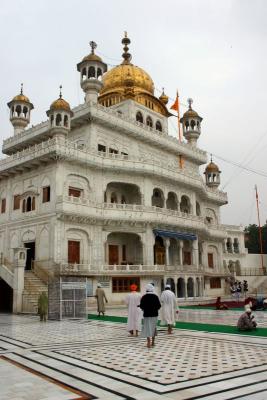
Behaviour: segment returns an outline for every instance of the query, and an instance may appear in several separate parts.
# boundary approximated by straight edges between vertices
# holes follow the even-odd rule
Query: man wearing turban
[[[125,301],[126,304],[128,308],[128,310],[127,331],[133,336],[133,335],[138,336],[138,333],[141,329],[141,322],[142,314],[139,305],[140,305],[141,295],[137,291],[138,288],[136,284],[133,283],[130,287],[131,293],[126,296]]]

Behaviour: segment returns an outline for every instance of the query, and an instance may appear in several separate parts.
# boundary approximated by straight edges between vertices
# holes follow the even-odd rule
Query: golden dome
[[[60,97],[52,103],[50,107],[50,110],[60,110],[71,111],[69,103],[62,98]]]
[[[169,100],[168,96],[164,93],[164,88],[161,95],[159,98],[159,99],[162,103],[166,105],[167,104]]]
[[[90,53],[90,54],[84,57],[82,61],[82,62],[87,61],[95,61],[102,62],[102,59],[97,55],[93,53]]]
[[[124,94],[126,88],[131,87],[134,95],[142,93],[146,93],[150,95],[154,95],[154,84],[150,76],[141,68],[134,65],[130,63],[125,63],[117,66],[112,69],[104,74],[102,78],[103,87],[99,94],[102,96],[114,92]]]
[[[184,113],[182,119],[181,117],[181,121],[182,123],[184,119],[191,118],[196,118],[196,117],[200,119],[202,122],[202,117],[200,117],[196,111],[192,109],[192,106],[193,100],[190,98],[187,100],[189,105],[189,109]]]
[[[68,112],[71,112],[70,106],[68,102],[62,98],[62,94],[61,89],[62,89],[62,85],[60,85],[60,91],[59,98],[53,102],[50,106],[50,111],[59,110],[64,110]]]
[[[212,172],[216,172],[216,173],[220,172],[219,168],[211,159],[211,161],[207,166],[205,170],[206,173]]]
[[[12,101],[21,101],[25,102],[30,103],[30,101],[28,97],[23,94],[18,94],[20,95],[15,96]]]

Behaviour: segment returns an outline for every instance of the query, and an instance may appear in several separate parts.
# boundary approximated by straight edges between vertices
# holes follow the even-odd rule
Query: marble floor
[[[140,400],[210,399],[215,400],[226,399],[267,400],[267,338],[262,337],[234,335],[175,329],[173,335],[167,335],[165,327],[159,329],[155,347],[147,350],[144,338],[128,337],[125,324],[94,320],[72,320],[40,322],[37,317],[0,314],[0,400],[42,400],[100,399],[111,400],[115,399]],[[225,312],[209,310],[182,310],[179,314],[179,320],[196,322],[234,324],[240,312],[229,311]],[[255,313],[261,326],[267,326],[266,313]],[[124,309],[108,309],[107,315],[127,315]]]

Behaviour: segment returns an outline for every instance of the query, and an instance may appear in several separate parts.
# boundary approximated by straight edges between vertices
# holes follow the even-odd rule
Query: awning
[[[153,232],[155,236],[165,237],[170,238],[175,238],[181,240],[190,240],[192,241],[197,239],[197,236],[194,234],[182,232],[169,231],[158,229],[154,229]]]

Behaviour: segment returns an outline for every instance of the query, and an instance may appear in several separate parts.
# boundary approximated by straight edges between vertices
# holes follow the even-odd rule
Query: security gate
[[[87,293],[90,289],[90,284],[88,287],[87,277],[59,277],[59,278],[48,284],[49,315],[49,319],[53,319],[60,320],[66,318],[87,318],[87,297],[89,293]]]

